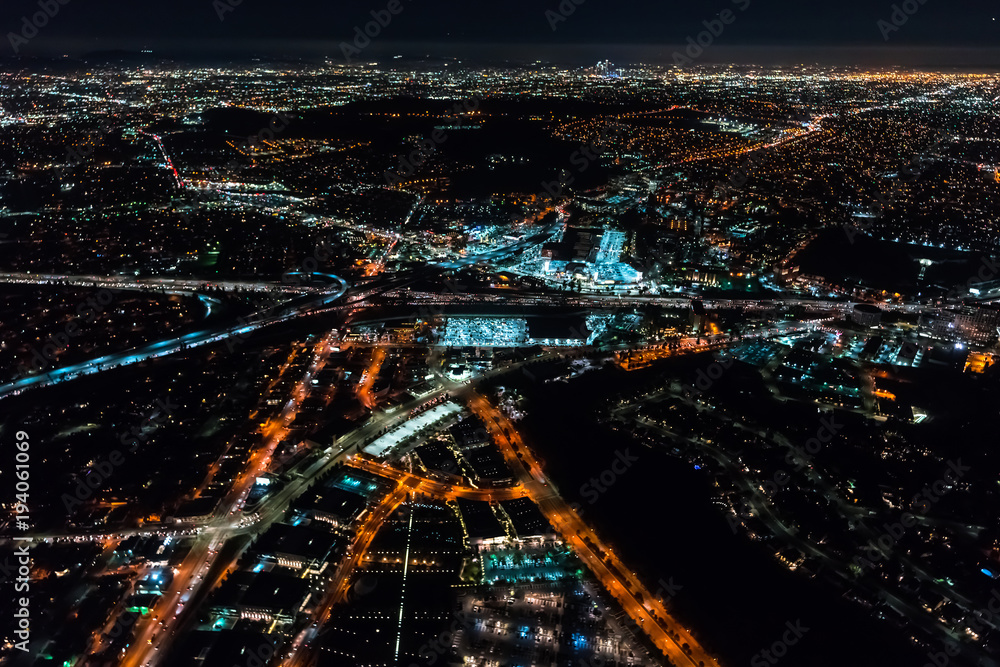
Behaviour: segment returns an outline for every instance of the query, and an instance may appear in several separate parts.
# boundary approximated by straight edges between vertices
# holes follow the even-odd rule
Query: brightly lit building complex
[[[515,347],[540,345],[545,346],[568,346],[590,344],[607,329],[612,316],[599,314],[589,314],[584,317],[554,318],[539,317],[535,318],[487,317],[451,317],[446,319],[444,335],[439,344],[451,347]]]
[[[619,231],[568,227],[560,240],[542,245],[539,259],[522,264],[522,268],[538,275],[581,279],[597,284],[633,284],[642,281],[643,273],[621,260],[627,237],[626,233]]]

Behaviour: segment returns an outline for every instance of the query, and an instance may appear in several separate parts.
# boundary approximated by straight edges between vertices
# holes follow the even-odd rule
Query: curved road
[[[122,366],[130,365],[235,337],[244,338],[259,329],[309,314],[339,299],[347,291],[347,283],[338,277],[332,276],[336,283],[335,288],[318,295],[312,295],[293,300],[263,313],[258,313],[249,324],[242,323],[228,327],[222,326],[158,341],[133,349],[115,353],[13,381],[0,387],[0,399],[16,396],[28,390],[52,385]]]

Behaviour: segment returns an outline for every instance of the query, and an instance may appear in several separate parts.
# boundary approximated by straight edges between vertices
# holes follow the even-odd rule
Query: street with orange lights
[[[482,397],[473,393],[469,405],[492,429],[503,454],[521,481],[512,486],[479,488],[432,479],[358,454],[344,459],[346,465],[395,481],[395,488],[367,511],[350,545],[347,556],[338,566],[327,592],[312,614],[319,627],[329,618],[332,609],[346,597],[354,573],[380,528],[408,497],[419,495],[445,501],[459,499],[493,502],[527,497],[532,499],[586,565],[629,614],[675,664],[703,665],[710,667],[718,664],[685,629],[673,620],[662,605],[579,518],[547,481],[541,468],[504,415]],[[170,587],[151,614],[137,623],[136,638],[120,664],[130,667],[141,667],[157,664],[160,644],[176,635],[189,619],[197,602],[220,581],[233,563],[219,560],[218,552],[228,539],[242,531],[234,519],[256,477],[267,469],[275,446],[287,435],[300,403],[310,394],[310,379],[321,368],[331,347],[328,338],[316,345],[314,362],[278,416],[260,427],[265,440],[211,521],[204,525]],[[292,642],[282,664],[299,667],[308,663],[317,626],[307,626]],[[405,420],[405,412],[393,418],[383,415],[378,422]],[[386,353],[380,349],[372,362],[380,364]],[[324,469],[333,462],[322,461]]]
[[[385,348],[379,346],[373,349],[370,363],[363,376],[362,380],[358,386],[358,396],[361,402],[368,408],[374,408],[376,404],[377,400],[372,390],[386,357],[386,353]]]
[[[162,641],[176,633],[189,617],[189,610],[196,606],[188,603],[216,582],[205,582],[218,560],[218,553],[232,532],[233,523],[231,515],[240,510],[257,477],[268,469],[273,451],[285,437],[298,412],[298,407],[308,395],[311,387],[310,378],[324,366],[332,347],[332,339],[328,334],[314,346],[314,357],[309,369],[293,390],[292,397],[277,416],[262,427],[265,442],[255,452],[243,473],[239,476],[217,508],[215,518],[204,527],[192,545],[191,550],[177,571],[172,582],[149,615],[137,622],[134,641],[119,664],[123,667],[140,667],[156,664],[161,654],[159,650]]]
[[[657,599],[580,518],[567,502],[561,498],[544,476],[541,467],[506,416],[481,395],[473,394],[469,401],[470,408],[491,428],[504,455],[533,500],[550,522],[604,586],[619,602],[625,611],[642,629],[675,665],[718,667],[718,661],[707,652],[688,631],[669,615],[661,600]]]
[[[421,494],[442,500],[454,500],[460,498],[471,500],[494,502],[528,497],[528,492],[522,484],[507,487],[481,488],[453,485],[416,475],[392,466],[359,456],[349,457],[346,462],[349,466],[398,481],[413,489],[414,493]]]

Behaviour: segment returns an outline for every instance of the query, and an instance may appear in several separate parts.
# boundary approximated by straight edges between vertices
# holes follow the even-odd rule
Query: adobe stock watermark
[[[911,504],[916,514],[905,511],[897,521],[883,524],[885,533],[862,547],[863,551],[868,552],[863,556],[855,556],[853,563],[862,573],[875,568],[877,562],[889,557],[891,550],[903,537],[908,529],[916,525],[918,515],[925,515],[933,505],[940,501],[948,491],[952,487],[970,471],[972,467],[964,466],[959,458],[957,461],[948,461],[949,468],[942,477],[931,484],[924,486],[922,490],[911,499]]]
[[[101,123],[96,131],[92,131],[87,133],[85,142],[75,145],[67,147],[67,155],[71,165],[78,166],[93,155],[97,147],[97,140],[107,136],[113,132],[115,128],[115,123],[109,119],[104,119]]]
[[[690,400],[695,398],[699,398],[713,386],[734,364],[734,359],[726,359],[724,360],[717,360],[710,364],[707,369],[699,369],[693,385],[683,385],[681,388],[685,399]]]
[[[413,317],[424,322],[430,322],[434,320],[439,319],[444,315],[445,309],[445,304],[423,304],[413,313]],[[459,295],[461,293],[456,282],[447,276],[442,279],[443,287],[453,295]]]
[[[969,294],[978,289],[977,286],[996,280],[1000,272],[1000,264],[993,257],[983,256],[981,259],[981,265],[976,275],[969,278],[964,285],[964,290],[958,287],[951,288],[944,297],[945,300]]]
[[[822,449],[823,445],[828,444],[839,431],[845,426],[837,423],[832,416],[820,418],[821,426],[814,437],[808,439],[802,448],[790,443],[791,451],[785,456],[785,462],[796,465],[796,471],[800,470],[808,464],[812,457]]]
[[[68,5],[71,0],[39,0],[37,4],[40,10],[29,16],[23,16],[20,32],[9,32],[7,38],[15,54],[19,54],[22,46],[26,45],[32,39],[38,35],[40,30],[46,26],[60,12],[62,7]]]
[[[620,135],[620,131],[617,127],[610,131],[605,126],[602,130],[598,139],[582,146],[571,154],[569,161],[575,169],[575,174],[581,174],[587,171],[593,163],[597,162],[602,155],[599,145],[605,145],[617,140]],[[567,169],[562,169],[559,180],[541,183],[542,187],[547,194],[539,193],[538,197],[542,200],[556,201],[562,196],[566,189],[576,181],[576,176]]]
[[[884,41],[888,42],[892,33],[900,30],[909,20],[920,9],[922,5],[926,4],[927,0],[905,0],[901,3],[891,5],[892,11],[888,20],[882,18],[876,22],[876,26],[879,30],[883,37]]]
[[[233,12],[236,8],[242,4],[243,0],[213,0],[212,6],[216,13],[220,22],[224,22],[227,14]]]
[[[605,493],[618,482],[619,478],[625,474],[640,458],[630,454],[628,448],[615,451],[615,457],[612,463],[598,475],[581,485],[579,492],[588,505],[593,505]],[[579,515],[583,507],[580,503],[572,502],[569,506]]]
[[[72,339],[83,334],[85,330],[80,324],[80,319],[87,325],[93,324],[114,300],[117,290],[102,288],[94,295],[88,297],[77,305],[76,314],[65,325],[62,331],[50,335],[47,342],[39,350],[31,347],[32,357],[27,363],[18,363],[16,378],[22,378],[43,372],[58,360],[58,354],[68,348]]]
[[[15,580],[14,591],[25,595],[12,601],[17,610],[12,613],[13,623],[16,627],[14,633],[20,641],[15,642],[14,646],[20,651],[27,653],[31,635],[31,619],[30,602],[31,580],[31,568],[32,562],[29,545],[22,543],[15,550],[13,555],[17,557],[19,565],[17,572],[18,576]]]
[[[556,11],[549,9],[544,12],[544,16],[550,27],[553,32],[557,30],[560,23],[565,22],[569,16],[573,15],[578,7],[584,4],[587,0],[561,0]]]
[[[574,339],[588,341],[593,337],[592,343],[596,343],[603,333],[598,333],[595,337],[595,332],[590,331],[585,322],[579,325],[575,324],[571,325],[568,329],[569,336]],[[608,314],[608,321],[613,322],[621,315],[626,314],[630,314],[634,311],[634,307],[624,306],[617,306]],[[627,331],[631,332],[639,327],[639,322],[635,321],[630,321],[623,327],[618,329],[621,331]],[[528,379],[534,379],[533,376]]]
[[[371,44],[373,40],[379,37],[384,29],[388,27],[395,17],[402,13],[405,7],[400,0],[389,0],[384,9],[372,10],[370,14],[373,20],[368,22],[363,26],[356,26],[353,42],[341,42],[339,46],[344,59],[348,64],[352,62],[353,58],[360,55]]]
[[[130,612],[126,611],[117,618],[114,625],[106,634],[109,639],[114,640],[120,637],[131,630],[131,626],[137,621],[140,616],[139,612]]]
[[[821,425],[814,437],[810,438],[800,447],[789,443],[791,450],[785,457],[785,462],[795,466],[796,471],[802,470],[821,449],[826,444],[832,441],[834,437],[845,426],[836,422],[833,417],[825,417],[820,420]],[[764,495],[770,497],[789,484],[792,479],[791,475],[783,469],[778,469],[770,478],[762,481],[759,486]],[[726,519],[734,535],[738,533],[742,525],[739,517],[753,516],[753,512],[758,509],[752,502],[744,500],[741,506],[742,513],[735,517],[727,514]]]
[[[270,304],[258,298],[252,305],[260,310],[248,316],[241,316],[237,318],[238,330],[226,338],[227,351],[232,352],[239,346],[249,340],[253,333],[253,326],[295,311],[294,306],[290,306],[286,303]],[[281,277],[281,284],[286,285],[300,286],[304,280],[299,276],[315,274],[331,257],[331,245],[329,237],[324,237],[316,244],[312,256],[304,259],[298,270],[285,272]]]
[[[895,180],[888,194],[878,190],[874,196],[880,207],[879,211],[874,217],[874,221],[862,223],[857,222],[844,224],[843,228],[851,245],[855,242],[856,237],[861,233],[869,231],[874,226],[874,222],[881,220],[889,209],[898,199],[904,184],[916,182],[927,169],[921,163],[920,155],[915,155],[906,166],[901,169],[898,176],[902,177]],[[945,138],[938,132],[932,145],[923,152],[928,155],[941,146]],[[857,145],[852,141],[852,145]]]
[[[272,141],[289,126],[292,116],[282,111],[278,111],[270,120],[267,126],[263,127],[254,135],[248,136],[245,141],[239,142],[238,146],[247,147],[252,150],[257,150],[260,145]]]
[[[766,158],[776,154],[777,150],[777,146],[767,146],[760,149],[748,152],[738,164],[736,170],[732,173],[728,182],[724,184],[720,182],[719,185],[735,188],[742,188],[748,181],[751,173],[757,170],[764,162]]]
[[[653,597],[662,601],[665,602],[671,599],[677,595],[683,590],[684,586],[673,581],[673,577],[670,577],[667,581],[661,578],[658,582],[657,590],[653,593]]]
[[[235,149],[245,155],[244,149],[252,152],[258,150],[262,144],[272,141],[281,133],[286,130],[295,116],[283,111],[278,111],[272,116],[267,125],[262,127],[255,133],[248,136],[243,140],[235,140],[233,144]],[[195,189],[187,189],[186,191],[193,194],[193,199],[199,204],[214,201],[202,191]],[[235,157],[226,163],[225,168],[237,170],[241,165],[239,159]],[[186,211],[180,211],[180,217],[186,223],[192,223],[192,214]],[[253,158],[252,154],[246,156]]]
[[[4,584],[10,580],[17,572],[17,565],[11,561],[10,556],[5,556],[2,564],[0,564],[0,584]]]
[[[720,182],[716,185],[723,188],[741,188],[747,183],[751,174],[761,168],[767,159],[778,155],[780,145],[771,144],[747,151],[726,183]],[[813,94],[807,91],[804,95],[800,96],[799,104],[809,108],[814,108],[819,101]],[[803,124],[813,120],[813,116],[796,110],[790,117],[791,121]]]
[[[434,128],[429,138],[422,138],[418,143],[417,147],[407,155],[400,155],[396,172],[386,170],[383,175],[388,186],[394,187],[403,182],[403,178],[411,175],[419,168],[424,165],[431,155],[443,144],[448,140],[449,134],[440,128]],[[452,116],[456,118],[453,128],[457,129],[462,127],[465,122],[463,115],[473,112],[479,109],[481,101],[477,96],[457,103],[452,106]]]
[[[270,662],[275,653],[274,646],[268,642],[264,642],[254,651],[248,651],[244,652],[245,658],[240,665],[235,665],[232,667],[266,667]]]
[[[107,460],[96,462],[78,482],[73,494],[63,493],[61,499],[68,514],[91,498],[96,490],[100,489],[112,475],[125,461],[124,455],[120,449],[115,449],[109,455]],[[128,447],[130,452],[134,452],[140,444],[148,440],[150,433],[164,423],[179,406],[166,399],[156,399],[155,406],[145,418],[137,425],[119,435],[119,442],[124,446]]]
[[[726,26],[731,25],[735,22],[738,15],[731,9],[727,8],[720,11],[717,18],[703,21],[702,25],[706,28],[695,36],[687,37],[687,46],[683,53],[677,50],[673,54],[673,61],[676,66],[685,66],[692,65],[725,31]],[[740,12],[746,11],[751,4],[751,0],[731,0],[732,4],[738,8]]]
[[[990,591],[990,599],[985,607],[972,612],[968,621],[969,628],[978,635],[984,634],[1000,623],[1000,590],[995,588]],[[926,654],[929,660],[923,667],[946,667],[951,663],[951,659],[961,654],[962,650],[961,646],[953,641],[944,642],[943,651],[938,652],[930,651]]]
[[[346,601],[350,603],[356,602],[374,591],[378,587],[379,579],[373,575],[363,575],[347,590]]]
[[[788,654],[790,648],[798,644],[810,629],[802,624],[801,619],[794,622],[789,621],[785,623],[786,629],[779,640],[775,641],[769,648],[760,651],[751,658],[751,667],[765,667],[776,664]]]

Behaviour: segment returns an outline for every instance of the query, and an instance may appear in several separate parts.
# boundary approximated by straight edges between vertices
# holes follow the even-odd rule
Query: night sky
[[[473,2],[454,0],[401,0],[403,8],[374,40],[366,56],[385,58],[399,53],[407,56],[540,58],[588,61],[604,56],[622,61],[662,58],[706,28],[701,24],[729,7],[736,18],[714,41],[706,54],[708,60],[738,59],[741,53],[781,53],[791,58],[824,52],[846,61],[878,60],[880,51],[895,51],[889,59],[976,60],[992,63],[992,47],[1000,47],[1000,6],[982,0],[909,0],[915,12],[885,39],[877,21],[891,21],[893,2],[876,0],[799,1],[759,0],[712,0],[708,2],[623,0],[583,0],[580,5],[564,0],[562,5],[576,10],[557,23],[545,10],[559,11],[560,0],[506,0],[502,2]],[[384,9],[389,0],[345,0],[269,2],[262,0],[173,0],[169,2],[138,2],[134,0],[69,0],[21,51],[22,55],[80,54],[95,50],[151,48],[162,54],[306,54],[339,56],[339,42],[352,38],[355,28],[371,20],[370,11]],[[3,0],[0,15],[5,34],[22,30],[22,17],[39,11],[38,0]],[[0,48],[0,55],[13,55],[8,36]],[[220,21],[220,7],[230,9]]]

